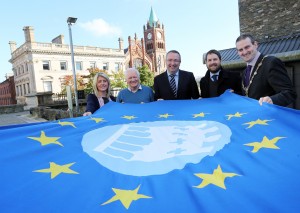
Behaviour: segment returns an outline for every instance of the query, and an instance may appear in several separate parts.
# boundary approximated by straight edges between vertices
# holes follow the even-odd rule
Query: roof
[[[260,42],[259,43],[258,49],[262,54],[267,55],[271,55],[288,57],[290,52],[290,55],[294,54],[295,52],[300,53],[300,33],[294,35],[277,38]],[[242,61],[237,53],[236,48],[229,48],[231,49],[220,50],[220,51],[222,58],[222,63],[228,63],[232,61]]]
[[[149,18],[149,25],[152,27],[154,27],[156,24],[158,20],[157,16],[156,15],[156,14],[152,8],[151,6],[151,10]]]

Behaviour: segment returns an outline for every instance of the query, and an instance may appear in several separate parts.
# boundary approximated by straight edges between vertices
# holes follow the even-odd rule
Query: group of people
[[[282,61],[274,56],[265,56],[258,51],[258,43],[251,34],[242,34],[236,40],[236,47],[238,55],[247,63],[247,67],[242,73],[238,72],[228,71],[222,68],[221,63],[221,54],[215,49],[208,51],[205,57],[205,63],[208,69],[205,75],[200,81],[200,89],[202,98],[216,97],[228,90],[240,95],[244,95],[258,100],[260,105],[265,102],[282,106],[287,106],[294,102],[296,98],[296,93]],[[116,99],[110,95],[110,81],[107,75],[101,72],[94,77],[93,85],[94,94],[88,94],[86,111],[83,115],[85,116],[90,115],[109,101],[116,101],[122,103],[146,103],[159,100],[168,100],[199,99],[200,95],[196,81],[193,73],[179,69],[181,61],[181,57],[179,52],[175,50],[170,50],[166,56],[166,60],[167,70],[154,78],[154,91],[149,87],[140,84],[140,78],[139,71],[134,68],[130,68],[125,71],[125,77],[128,87],[120,91]]]

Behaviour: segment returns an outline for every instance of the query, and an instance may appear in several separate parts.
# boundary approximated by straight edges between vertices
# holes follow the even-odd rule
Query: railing
[[[66,104],[67,102],[67,94],[65,93],[55,93],[52,95],[52,99],[55,104]],[[74,94],[72,92],[72,99],[74,98]]]

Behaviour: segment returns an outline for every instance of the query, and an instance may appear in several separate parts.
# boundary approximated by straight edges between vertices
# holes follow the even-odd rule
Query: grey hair
[[[98,72],[98,74],[97,72],[93,79],[93,89],[94,93],[97,97],[98,93],[97,85],[98,77],[100,77],[100,76],[106,79],[108,83],[108,85],[106,97],[109,98],[111,93],[110,82],[109,78],[107,74],[102,72]]]
[[[133,71],[134,72],[136,73],[139,79],[140,79],[140,75],[139,71],[135,68],[128,68],[124,73],[125,79],[127,79],[128,73],[129,72]]]

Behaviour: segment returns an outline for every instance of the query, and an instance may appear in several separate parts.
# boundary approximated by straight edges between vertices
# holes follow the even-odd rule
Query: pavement
[[[5,126],[19,124],[33,123],[40,122],[44,122],[48,120],[45,120],[45,119],[32,116],[29,111],[23,111],[23,112],[4,114],[0,114],[0,126]]]

